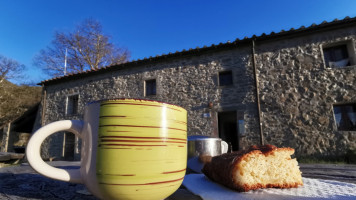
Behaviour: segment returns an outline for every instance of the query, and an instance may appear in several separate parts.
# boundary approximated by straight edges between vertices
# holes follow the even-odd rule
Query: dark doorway
[[[75,136],[74,134],[69,132],[65,132],[65,137],[64,154],[64,159],[67,161],[72,161],[74,160],[75,146]]]
[[[235,111],[227,111],[225,112],[219,112],[218,115],[218,123],[219,133],[219,137],[225,141],[229,144],[229,150],[235,151],[239,150],[239,145],[237,127],[237,112]]]

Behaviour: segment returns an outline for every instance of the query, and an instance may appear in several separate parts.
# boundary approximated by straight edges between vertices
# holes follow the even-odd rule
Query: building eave
[[[336,19],[330,22],[323,21],[322,23],[318,24],[313,24],[308,27],[302,26],[297,29],[292,28],[287,31],[283,30],[277,33],[273,32],[268,34],[264,33],[259,36],[254,35],[250,37],[246,37],[242,39],[237,39],[232,42],[229,41],[225,43],[213,44],[209,46],[197,47],[197,48],[179,51],[172,53],[164,54],[142,59],[135,60],[120,64],[109,66],[102,68],[94,70],[88,70],[83,72],[77,73],[68,74],[64,76],[52,78],[52,79],[45,80],[37,85],[41,85],[46,86],[68,81],[75,80],[86,77],[99,74],[122,70],[128,68],[142,66],[142,65],[156,63],[178,58],[201,55],[206,53],[225,50],[248,44],[251,44],[251,41],[254,40],[260,43],[266,41],[268,41],[288,38],[330,30],[346,27],[353,24],[356,24],[356,17],[351,18],[346,16],[344,19],[340,20]]]

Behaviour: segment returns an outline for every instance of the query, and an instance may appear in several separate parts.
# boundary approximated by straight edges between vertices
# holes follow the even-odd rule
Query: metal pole
[[[264,138],[262,125],[261,114],[260,102],[259,93],[259,83],[256,68],[255,48],[255,39],[252,39],[252,54],[253,60],[252,60],[254,75],[255,80],[256,94],[257,105],[258,113],[258,119],[260,134],[260,144],[263,145],[264,145]]]
[[[46,106],[46,102],[47,94],[46,89],[43,83],[42,87],[43,91],[42,103],[42,107],[41,120],[41,126],[44,126],[45,124],[45,120]]]
[[[66,75],[67,71],[67,47],[65,53],[65,57],[64,70],[64,75]]]
[[[8,149],[10,138],[11,124],[13,123],[9,122],[7,126],[7,128],[5,140],[4,151],[2,152],[8,152]]]

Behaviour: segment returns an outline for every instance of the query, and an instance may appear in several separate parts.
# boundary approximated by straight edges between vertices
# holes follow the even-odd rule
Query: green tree
[[[73,32],[66,33],[62,32],[55,32],[54,38],[50,46],[40,51],[40,52],[34,59],[35,65],[40,67],[48,74],[52,76],[61,76],[67,73],[71,73],[82,72],[86,70],[95,70],[107,66],[127,62],[129,58],[129,54],[128,50],[116,46],[110,42],[110,36],[103,33],[101,23],[92,19],[87,19],[80,23]],[[66,59],[66,72],[64,69]]]

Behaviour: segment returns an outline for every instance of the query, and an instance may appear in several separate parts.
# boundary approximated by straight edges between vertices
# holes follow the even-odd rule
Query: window
[[[324,59],[326,67],[334,68],[338,68],[352,65],[353,64],[353,60],[350,56],[350,49],[352,49],[350,42],[348,43],[346,43],[327,47],[323,48]]]
[[[219,72],[219,86],[225,86],[232,85],[233,83],[232,71],[222,71],[224,72]]]
[[[156,95],[156,79],[151,79],[153,80],[146,80],[145,83],[145,96]]]
[[[67,99],[67,115],[73,115],[78,114],[79,95],[71,95],[73,96],[68,96]]]
[[[337,127],[337,130],[342,131],[356,131],[356,103],[354,104],[334,105],[333,107],[335,119]]]

